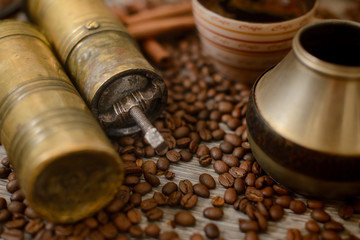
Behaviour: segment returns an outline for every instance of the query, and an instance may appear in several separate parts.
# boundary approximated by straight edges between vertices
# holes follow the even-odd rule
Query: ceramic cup
[[[301,2],[305,9],[303,15],[288,20],[262,23],[258,22],[242,21],[231,18],[224,17],[207,8],[200,3],[201,0],[192,0],[193,12],[197,28],[202,45],[204,55],[210,57],[218,71],[228,78],[251,85],[256,79],[262,73],[270,67],[276,64],[290,51],[293,38],[297,31],[305,25],[313,21],[315,10],[318,4],[318,0],[305,0]]]

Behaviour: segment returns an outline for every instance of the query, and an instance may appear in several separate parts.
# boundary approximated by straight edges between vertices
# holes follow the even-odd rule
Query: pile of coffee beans
[[[161,152],[156,152],[144,139],[141,133],[112,140],[124,163],[125,169],[124,183],[115,197],[106,207],[97,213],[74,224],[57,224],[41,219],[29,205],[21,189],[7,157],[1,159],[0,177],[9,179],[6,188],[11,195],[9,203],[4,198],[0,198],[0,231],[2,239],[24,239],[26,235],[38,240],[59,239],[79,240],[84,239],[95,240],[112,239],[121,240],[133,238],[154,238],[163,240],[178,239],[186,239],[176,229],[186,229],[191,240],[212,239],[224,239],[223,232],[218,223],[227,220],[226,209],[232,208],[237,215],[237,222],[228,223],[238,225],[240,239],[255,240],[265,236],[273,222],[281,222],[287,228],[284,215],[311,213],[308,221],[299,223],[297,228],[289,228],[281,238],[290,240],[305,239],[360,239],[352,233],[340,221],[336,221],[327,211],[326,204],[321,200],[300,198],[275,182],[264,173],[251,152],[247,137],[245,117],[250,90],[249,86],[226,79],[216,72],[207,58],[202,55],[197,33],[193,32],[187,35],[161,39],[172,57],[172,67],[163,70],[163,76],[168,88],[169,97],[166,108],[162,115],[154,124],[168,144],[168,148]],[[360,201],[355,198],[338,206],[338,217],[344,221],[351,219],[360,213]],[[176,165],[186,166],[190,161],[197,164],[204,171],[198,172],[197,181],[193,182],[186,178],[186,167],[183,172],[173,170]],[[213,195],[217,189],[224,189],[223,194]],[[168,228],[162,227],[165,221]],[[199,201],[206,203],[199,206]]]

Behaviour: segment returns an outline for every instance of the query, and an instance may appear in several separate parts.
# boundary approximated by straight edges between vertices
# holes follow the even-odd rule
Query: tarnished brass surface
[[[68,78],[51,50],[50,45],[43,35],[27,22],[9,21],[0,21],[0,120],[1,141],[4,146],[13,165],[18,179],[32,208],[40,215],[49,220],[57,222],[73,222],[94,213],[109,202],[113,198],[122,182],[123,176],[123,170],[121,160],[103,131]]]
[[[138,106],[151,121],[155,120],[161,113],[165,105],[167,97],[167,92],[165,84],[161,78],[143,56],[137,46],[135,41],[128,33],[124,25],[117,20],[102,0],[26,0],[26,7],[29,17],[34,23],[38,24],[54,47],[62,63],[68,71],[77,88],[95,116],[96,116],[109,135],[121,135],[133,133],[140,129],[130,116],[129,111],[131,107]]]
[[[304,31],[304,28],[294,39],[292,52],[277,66],[266,74],[263,80],[258,83],[255,92],[257,105],[263,117],[274,130],[284,137],[296,143],[308,148],[332,154],[339,154],[351,156],[355,155],[360,156],[360,65],[356,66],[334,64],[318,59],[307,52],[300,42],[300,37]],[[323,45],[330,40],[323,37],[317,45]],[[360,33],[360,25],[353,23],[357,27]],[[318,42],[313,38],[306,41]],[[328,54],[335,54],[330,48]]]
[[[293,42],[293,49],[278,65],[264,73],[256,82],[253,87],[250,95],[246,119],[249,139],[254,156],[267,173],[282,184],[301,193],[312,196],[324,198],[337,198],[360,195],[360,61],[359,57],[360,51],[359,39],[360,35],[360,24],[348,21],[334,20],[328,20],[311,24],[299,31]]]

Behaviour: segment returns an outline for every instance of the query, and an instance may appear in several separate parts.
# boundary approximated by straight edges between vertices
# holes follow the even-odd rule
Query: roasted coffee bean
[[[24,230],[25,230],[25,232],[29,234],[34,235],[38,232],[44,227],[44,223],[42,219],[36,218],[38,219],[35,219],[27,223]]]
[[[5,198],[1,197],[0,198],[0,209],[3,209],[7,207],[7,202]]]
[[[341,217],[341,218],[346,220],[350,219],[353,215],[354,214],[354,210],[353,206],[349,205],[343,205],[339,207],[338,212],[339,217]]]
[[[170,163],[168,159],[163,157],[160,157],[157,161],[157,168],[160,170],[165,171],[169,169],[170,165]]]
[[[8,176],[8,180],[11,181],[16,180],[16,176],[14,171],[12,171]]]
[[[218,179],[219,183],[226,188],[229,188],[233,186],[235,181],[234,177],[230,174],[226,172],[222,174],[218,177]]]
[[[182,226],[186,227],[193,226],[195,225],[196,221],[195,217],[188,211],[180,211],[176,213],[174,217],[174,222],[179,225]]]
[[[109,217],[107,213],[104,211],[102,210],[98,212],[96,216],[97,221],[101,224],[105,224],[109,221]]]
[[[161,192],[155,192],[154,191],[153,198],[157,204],[159,206],[166,205],[168,200],[167,196]]]
[[[206,142],[210,141],[212,138],[211,131],[205,128],[199,130],[199,135],[202,140]]]
[[[200,144],[198,147],[197,151],[196,152],[197,157],[201,158],[200,157],[202,156],[211,154],[210,153],[210,149],[204,144]]]
[[[103,225],[100,225],[98,229],[101,234],[107,239],[113,239],[117,236],[118,232],[114,224],[110,222],[107,223]]]
[[[24,239],[24,235],[22,231],[18,229],[9,229],[5,231],[1,234],[1,237],[5,240],[22,240]]]
[[[237,199],[237,193],[235,189],[236,188],[229,188],[225,190],[224,195],[224,199],[225,203],[230,204],[232,205]]]
[[[141,182],[137,184],[134,187],[134,191],[142,195],[146,195],[145,194],[150,192],[152,189],[152,185],[150,183],[146,182]]]
[[[255,217],[257,221],[259,226],[259,230],[262,232],[265,232],[267,230],[268,224],[266,217],[259,212],[260,211],[255,211]]]
[[[306,222],[305,225],[305,229],[310,232],[313,233],[319,233],[320,231],[320,227],[317,222],[314,221],[314,220],[310,220]]]
[[[245,193],[245,197],[246,195],[247,199],[253,202],[259,202],[263,201],[264,197],[261,191],[253,187],[247,187]]]
[[[199,142],[198,140],[192,140],[189,144],[189,151],[192,153],[196,153],[198,148]]]
[[[278,205],[274,205],[270,207],[269,211],[270,217],[273,221],[277,221],[281,219],[284,215],[284,210],[282,206]]]
[[[262,189],[261,190],[261,191],[265,198],[266,197],[271,198],[275,193],[272,187],[271,186],[267,186]]]
[[[224,101],[220,101],[218,104],[218,110],[222,113],[229,113],[233,111],[234,107],[232,103],[230,102]]]
[[[178,190],[178,187],[176,183],[172,182],[169,182],[165,184],[162,188],[162,193],[163,193],[167,196],[168,196],[172,193]]]
[[[229,155],[223,155],[222,160],[230,167],[228,168],[234,167],[238,167],[240,165],[240,161],[235,156]]]
[[[198,196],[192,193],[188,193],[184,195],[181,199],[180,205],[185,209],[190,209],[192,208],[197,204],[198,200]]]
[[[205,234],[208,238],[213,239],[218,238],[220,234],[220,232],[216,224],[212,223],[209,223],[205,225],[204,230]]]
[[[273,206],[273,199],[271,198],[264,198],[263,202],[266,208],[268,209],[272,208],[270,207]]]
[[[300,230],[295,228],[291,228],[287,230],[286,236],[286,240],[302,240],[302,236]]]
[[[147,213],[146,211],[146,216],[149,221],[153,221],[161,219],[163,215],[163,210],[162,210],[159,208],[155,208],[151,210],[150,209]]]
[[[259,164],[255,161],[256,162],[253,162],[251,170],[256,176],[260,176],[262,174],[262,170]]]
[[[324,224],[324,229],[327,230],[331,230],[336,232],[340,232],[345,230],[344,226],[339,222],[335,221],[329,221]]]
[[[235,147],[232,153],[232,155],[238,158],[238,159],[242,159],[245,153],[245,150],[241,147]]]
[[[97,228],[99,224],[95,218],[93,217],[87,217],[89,218],[85,218],[83,221],[85,225],[91,229],[95,229]]]
[[[188,180],[187,179],[179,181],[179,189],[184,195],[188,193],[193,193],[193,188],[192,183]]]
[[[192,153],[188,150],[182,150],[180,151],[181,159],[182,161],[187,162],[191,161],[192,157],[193,157]]]
[[[278,205],[282,206],[284,208],[289,208],[290,204],[290,203],[293,199],[292,197],[287,195],[282,195],[284,196],[280,196],[276,198],[275,203]]]
[[[255,214],[256,208],[253,204],[249,203],[248,203],[245,208],[245,212],[247,216],[248,216],[250,220],[256,220]]]
[[[323,201],[314,199],[307,199],[307,207],[311,209],[321,209],[325,206],[324,205]]]
[[[118,139],[118,144],[119,142],[120,146],[124,146],[133,145],[135,143],[135,139],[133,137],[129,136],[123,136]]]
[[[199,160],[199,164],[204,167],[209,166],[211,164],[212,160],[211,156],[209,154],[205,154],[207,155],[200,156]]]
[[[1,159],[1,164],[5,166],[5,167],[9,167],[10,163],[10,161],[8,157],[5,157]]]
[[[158,225],[151,223],[149,224],[145,227],[145,233],[147,236],[155,238],[159,236],[161,230],[160,229]]]
[[[172,193],[171,193],[169,197],[168,198],[168,205],[172,207],[175,207],[179,205],[182,197],[182,195],[180,191],[176,191]]]
[[[179,235],[174,231],[167,231],[163,232],[159,235],[158,240],[174,240],[179,238]]]
[[[181,159],[181,154],[175,150],[171,150],[167,152],[166,155],[167,159],[171,162],[176,163],[180,161]]]
[[[256,178],[255,174],[251,172],[247,173],[247,174],[244,180],[247,186],[251,186],[251,187],[255,186]]]
[[[127,216],[128,218],[132,224],[136,224],[140,223],[140,222],[142,218],[142,213],[137,209],[131,209],[131,210],[127,212]]]
[[[218,147],[214,147],[210,149],[210,156],[215,160],[220,160],[222,158],[223,154],[222,150]]]
[[[289,209],[292,210],[294,213],[299,214],[303,214],[306,210],[306,206],[304,202],[300,200],[293,200],[290,202]]]
[[[14,228],[18,229],[23,228],[26,224],[27,222],[28,221],[23,218],[19,218],[21,219],[15,219],[7,222],[3,225],[8,229],[14,229]]]
[[[229,168],[227,164],[224,162],[220,160],[218,160],[213,163],[213,167],[216,173],[221,174],[228,172]]]
[[[215,207],[222,207],[224,205],[225,201],[223,197],[220,196],[216,196],[212,198],[211,201],[212,205]]]
[[[9,181],[6,185],[6,188],[8,192],[13,193],[18,190],[20,189],[20,187],[19,180],[16,179],[14,180]]]
[[[133,175],[129,175],[125,177],[123,183],[125,185],[129,186],[133,186],[139,183],[140,182],[140,178],[137,176]]]
[[[279,195],[289,195],[290,193],[287,189],[277,184],[276,184],[272,186],[274,187],[273,188],[275,192]]]
[[[12,215],[11,216],[11,212],[7,209],[1,209],[0,212],[0,222],[4,222],[10,219]]]
[[[10,200],[13,201],[23,201],[25,198],[25,196],[22,190],[20,189],[16,191],[10,196]]]
[[[269,176],[263,175],[265,176],[258,177],[255,182],[255,187],[258,189],[260,189],[266,186],[271,186],[275,183],[274,182]]]
[[[59,236],[70,236],[72,234],[73,230],[73,225],[66,225],[62,224],[60,225],[56,225],[54,229],[55,230],[55,234]],[[45,227],[46,229],[46,226]]]
[[[241,146],[242,141],[240,137],[233,133],[226,133],[224,137],[224,141],[228,142],[234,146],[234,147],[238,147]]]
[[[321,233],[321,239],[326,240],[341,240],[341,238],[336,232],[329,230],[323,230]]]
[[[147,161],[142,164],[142,169],[144,173],[147,173],[155,175],[157,172],[157,166],[155,162],[150,160]]]
[[[187,137],[189,135],[190,131],[190,129],[186,126],[181,126],[175,130],[173,134],[174,137],[178,139],[180,138]]]
[[[256,205],[257,211],[258,211],[267,219],[271,218],[270,217],[269,213],[266,207],[263,202],[257,202]]]
[[[166,171],[165,174],[165,178],[169,180],[170,180],[174,179],[175,175],[175,173],[171,171]]]
[[[243,171],[244,169],[246,173],[251,172],[252,167],[253,163],[254,162],[248,161],[242,161],[240,165],[239,164],[239,168],[243,169]]]
[[[198,183],[193,186],[194,192],[197,195],[204,198],[208,198],[210,196],[210,192],[208,188],[206,187],[207,186],[201,183]]]
[[[199,176],[199,182],[206,186],[209,189],[215,189],[216,187],[216,183],[214,179],[210,174],[204,173]]]
[[[319,222],[325,223],[326,222],[330,221],[331,219],[330,215],[323,210],[321,209],[313,209],[311,213],[311,217],[315,220]]]
[[[37,213],[30,207],[26,207],[24,212],[25,216],[31,219],[34,219],[39,217]]]
[[[202,235],[198,233],[195,233],[190,236],[190,240],[205,240],[203,236]]]
[[[222,218],[223,214],[223,210],[221,208],[215,207],[208,207],[203,210],[203,216],[209,219],[216,220],[220,220],[218,219]]]
[[[143,236],[143,232],[142,228],[138,225],[133,225],[129,228],[128,232],[129,230],[130,235],[134,237],[139,238]]]
[[[11,173],[11,169],[5,166],[1,166],[0,169],[0,178],[7,178],[10,173]]]
[[[231,143],[224,141],[220,143],[219,147],[223,153],[227,154],[231,154],[234,148],[234,147]]]
[[[156,187],[160,185],[160,180],[156,175],[149,173],[144,173],[144,178],[147,182],[151,184],[152,187]]]
[[[19,201],[13,201],[8,204],[8,210],[13,213],[23,213],[25,209],[26,206],[21,202]]]
[[[156,207],[157,207],[157,202],[152,198],[148,198],[150,199],[146,199],[141,202],[140,207],[142,211],[146,212]]]
[[[221,140],[223,139],[225,135],[225,131],[222,129],[217,129],[211,132],[211,134],[213,139],[216,140]]]
[[[234,166],[230,168],[228,172],[235,178],[243,178],[245,177],[247,173],[244,169],[239,167]]]
[[[176,142],[176,146],[180,148],[184,148],[188,147],[190,142],[191,142],[191,139],[189,137],[185,137],[183,138],[177,139]],[[181,152],[180,150],[180,155],[182,156]],[[184,161],[183,158],[182,160]]]
[[[252,220],[249,220],[239,219],[239,227],[241,232],[246,232],[250,231],[259,232],[259,226],[257,222]]]
[[[236,178],[234,181],[234,187],[237,193],[237,194],[241,194],[245,193],[246,187],[245,181],[244,180],[240,178]]]
[[[245,235],[244,240],[258,240],[259,238],[257,232],[253,231],[249,231],[245,233]]]

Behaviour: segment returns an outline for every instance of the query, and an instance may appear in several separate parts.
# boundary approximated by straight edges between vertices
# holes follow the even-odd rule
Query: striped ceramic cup
[[[278,63],[291,49],[292,39],[298,30],[313,20],[315,11],[318,4],[318,0],[304,0],[300,1],[304,9],[302,15],[286,20],[270,22],[264,22],[244,20],[237,20],[234,18],[224,17],[224,14],[214,13],[209,6],[205,6],[201,3],[206,1],[206,4],[220,2],[216,1],[192,0],[193,11],[204,54],[210,57],[218,71],[228,78],[251,85],[261,73],[270,67]]]

